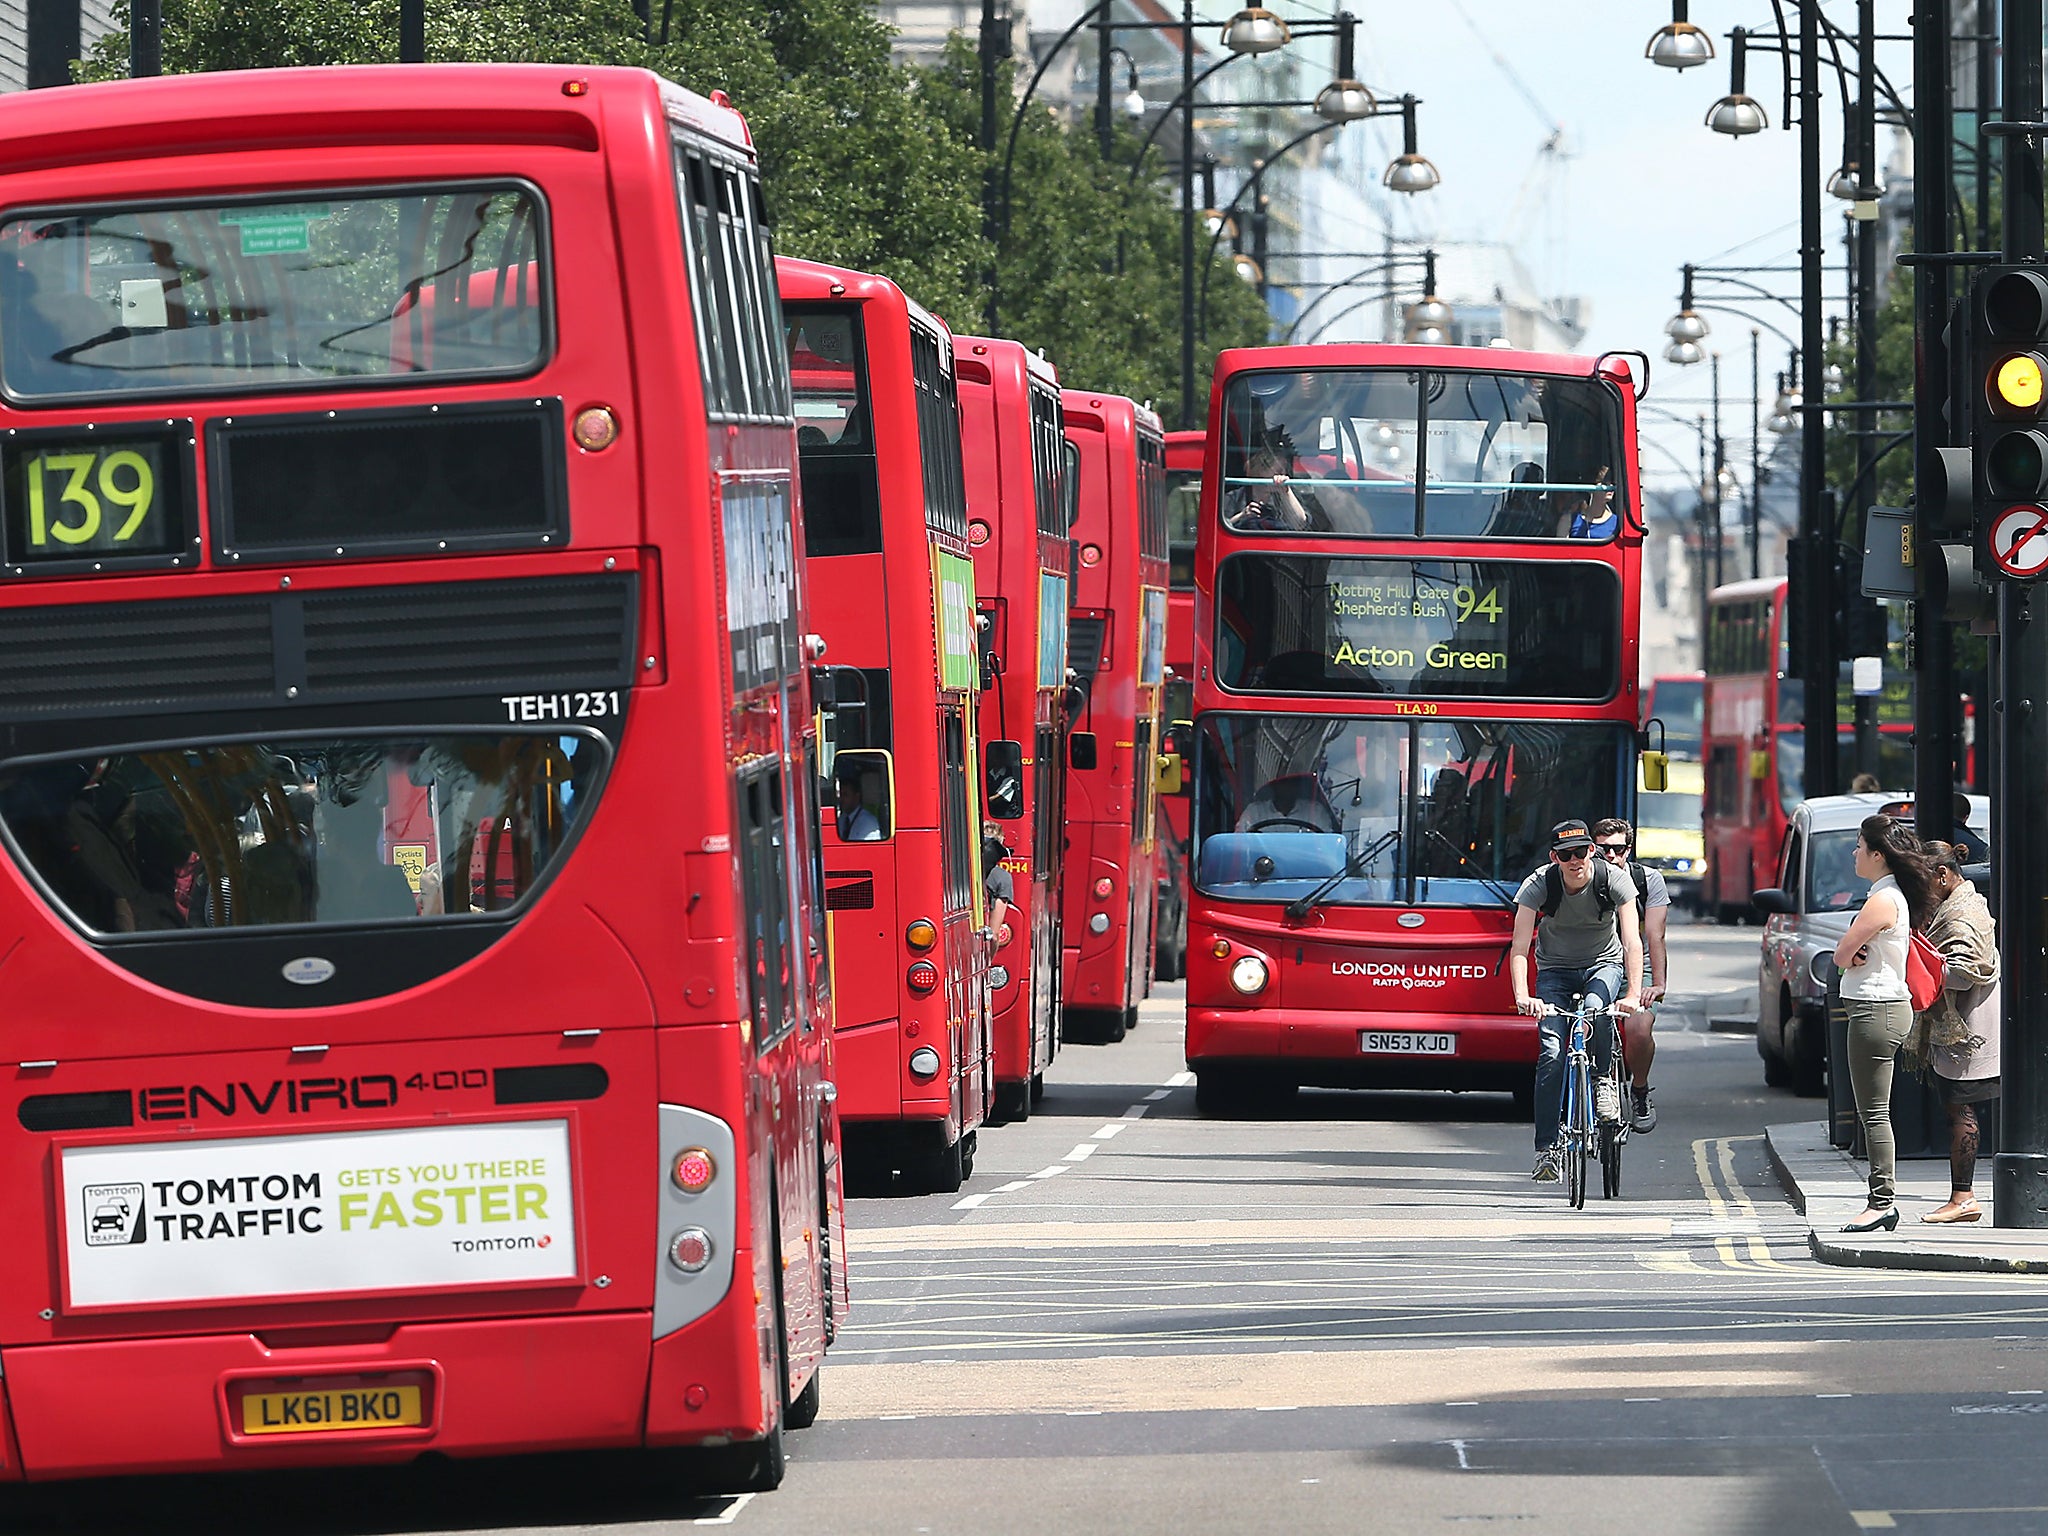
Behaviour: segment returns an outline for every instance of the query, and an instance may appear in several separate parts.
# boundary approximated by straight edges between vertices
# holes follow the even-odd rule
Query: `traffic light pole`
[[[2000,1150],[1994,1161],[1994,1224],[2011,1228],[2048,1228],[2048,1025],[2048,820],[2041,808],[2048,781],[2048,600],[2033,606],[2031,586],[2003,579],[1998,584],[1998,633],[1994,875],[2002,969],[2001,1098]],[[2042,111],[2043,0],[2003,0],[2002,15],[2003,114],[2007,124],[2038,124]],[[2007,261],[2038,261],[2044,252],[2042,156],[2036,139],[2015,133],[2003,137],[2004,248]]]
[[[1821,382],[1824,354],[1822,276],[1825,255],[1821,205],[1819,0],[1806,0],[1800,6],[1801,309],[1803,354],[1810,383],[1802,411],[1801,522],[1801,590],[1787,597],[1800,606],[1802,646],[1798,664],[1803,679],[1804,793],[1809,798],[1835,793],[1837,785],[1837,670],[1833,641],[1836,532],[1823,511],[1826,462]]]
[[[1952,832],[1949,799],[1957,779],[1956,686],[1953,637],[1937,606],[1924,595],[1914,608],[1915,801],[1920,836],[1945,839]],[[1942,480],[1935,449],[1960,445],[1947,409],[1949,365],[1943,338],[1952,307],[1949,263],[1938,261],[1915,265],[1915,552],[1933,552],[1945,526],[1936,488]],[[1945,256],[1954,248],[1948,200],[1953,177],[1952,135],[1923,131],[1916,139],[1913,224],[1917,252]],[[1952,25],[1950,0],[1917,0],[1914,15],[1914,92],[1921,123],[1951,122],[1950,34]]]

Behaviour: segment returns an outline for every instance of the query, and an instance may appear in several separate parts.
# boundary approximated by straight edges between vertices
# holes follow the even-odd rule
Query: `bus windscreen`
[[[0,375],[11,398],[36,400],[330,387],[339,381],[529,373],[541,366],[546,347],[543,209],[537,192],[525,186],[482,185],[383,193],[315,192],[284,202],[103,207],[20,214],[0,223]]]
[[[1598,702],[1612,697],[1617,685],[1622,623],[1620,586],[1611,570],[1598,564],[1300,557],[1241,555],[1226,560],[1217,574],[1215,675],[1222,686],[1236,691],[1328,695],[1384,695]]]
[[[1220,510],[1231,532],[1335,536],[1610,540],[1628,511],[1619,396],[1601,379],[1457,371],[1335,369],[1238,374],[1226,390]]]
[[[1592,821],[1615,813],[1625,783],[1631,734],[1624,726],[1603,723],[1501,722],[1210,713],[1198,723],[1195,871],[1198,885],[1212,896],[1249,901],[1291,901],[1321,889],[1333,904],[1386,903],[1512,906],[1521,880],[1545,862],[1550,827],[1568,817]]]

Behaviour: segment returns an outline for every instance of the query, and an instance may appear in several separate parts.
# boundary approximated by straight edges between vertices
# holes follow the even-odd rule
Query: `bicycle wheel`
[[[1618,1197],[1621,1185],[1621,1152],[1623,1137],[1619,1127],[1601,1127],[1601,1139],[1600,1156],[1602,1175],[1603,1198],[1610,1199]]]
[[[1564,1140],[1566,1166],[1565,1171],[1572,1209],[1582,1209],[1585,1201],[1587,1154],[1594,1142],[1593,1109],[1589,1063],[1582,1054],[1574,1057],[1568,1079],[1567,1131]]]

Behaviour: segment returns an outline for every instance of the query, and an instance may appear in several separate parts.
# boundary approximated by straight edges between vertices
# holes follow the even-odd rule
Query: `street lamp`
[[[1355,78],[1355,38],[1356,18],[1348,12],[1341,12],[1337,18],[1339,26],[1339,55],[1337,77],[1315,97],[1314,112],[1327,122],[1344,123],[1372,117],[1377,109],[1377,104],[1371,92]]]
[[[1645,57],[1658,66],[1680,71],[1713,60],[1715,52],[1710,35],[1687,20],[1687,0],[1673,0],[1672,21],[1654,33],[1645,51]]]
[[[1412,344],[1425,345],[1448,345],[1452,343],[1451,327],[1454,319],[1453,310],[1436,294],[1436,252],[1425,251],[1424,296],[1420,302],[1404,307],[1404,340]]]
[[[1236,13],[1224,27],[1221,40],[1227,51],[1240,55],[1258,55],[1274,51],[1285,46],[1291,40],[1292,32],[1287,22],[1274,13],[1260,6],[1251,6]]]
[[[1441,177],[1434,165],[1417,151],[1416,100],[1414,96],[1404,94],[1402,98],[1403,138],[1403,153],[1389,165],[1382,182],[1390,190],[1411,195],[1428,191],[1439,185]]]
[[[1705,354],[1698,344],[1690,340],[1674,340],[1665,350],[1664,357],[1666,361],[1679,366],[1694,366],[1705,358]]]
[[[1735,137],[1755,134],[1769,125],[1763,107],[1746,93],[1746,32],[1738,26],[1731,32],[1730,91],[1710,108],[1704,124],[1715,132]]]

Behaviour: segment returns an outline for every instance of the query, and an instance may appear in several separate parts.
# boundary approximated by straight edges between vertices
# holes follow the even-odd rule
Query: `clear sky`
[[[1443,185],[1423,197],[1402,200],[1400,233],[1452,239],[1508,237],[1545,290],[1583,295],[1592,308],[1585,349],[1636,348],[1652,355],[1651,405],[1693,420],[1709,395],[1706,364],[1682,370],[1662,362],[1663,326],[1676,310],[1680,265],[1794,265],[1798,246],[1798,132],[1784,130],[1780,58],[1751,53],[1748,91],[1764,105],[1771,127],[1752,138],[1730,139],[1702,126],[1709,106],[1728,90],[1726,33],[1733,25],[1771,26],[1768,4],[1693,0],[1690,19],[1715,36],[1717,60],[1684,73],[1658,68],[1642,57],[1650,36],[1671,14],[1662,0],[1428,0],[1418,4],[1361,6],[1361,69],[1375,90],[1423,96],[1420,146],[1442,171]],[[1714,331],[1706,346],[1723,352],[1724,429],[1733,457],[1747,463],[1750,322],[1734,315],[1704,312]],[[1662,447],[1644,450],[1645,479],[1676,480],[1673,458],[1694,462],[1696,433],[1646,420]],[[1830,76],[1822,126],[1824,176],[1840,157],[1841,121]],[[1910,47],[1881,43],[1879,63],[1902,90],[1910,90]],[[1909,0],[1878,0],[1878,32],[1906,32]],[[1840,263],[1843,205],[1828,198],[1823,220],[1831,263]],[[1762,337],[1766,393],[1773,393],[1786,346],[1765,329]],[[1756,304],[1759,316],[1796,338],[1798,314],[1781,304]],[[1750,278],[1783,294],[1797,294],[1797,275],[1791,272]],[[1538,153],[1557,125],[1570,158],[1559,163]],[[1853,30],[1854,6],[1837,0],[1830,17]]]

